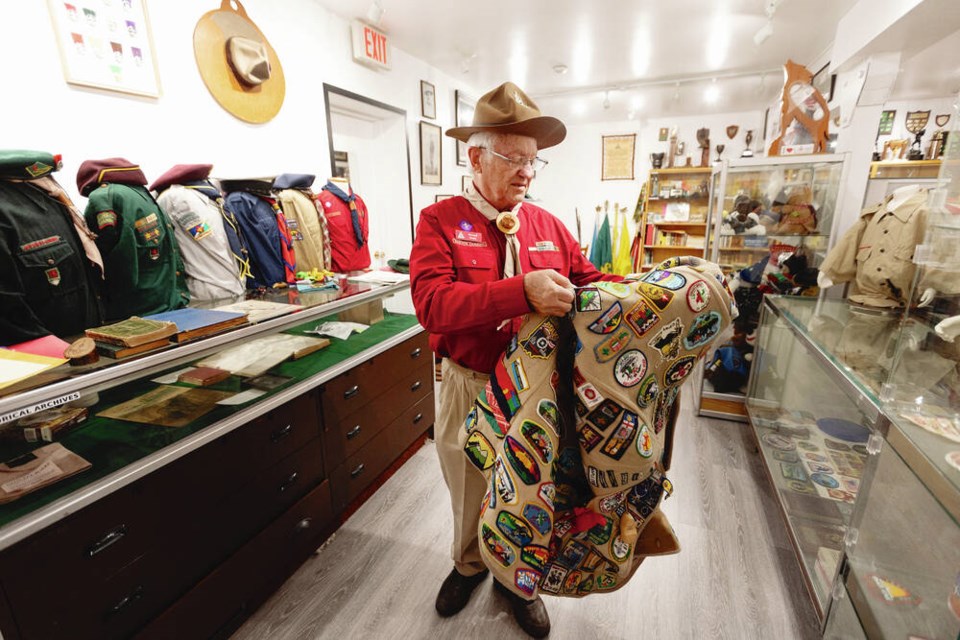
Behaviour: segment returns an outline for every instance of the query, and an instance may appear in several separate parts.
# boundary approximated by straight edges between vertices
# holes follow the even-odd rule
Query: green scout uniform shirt
[[[106,316],[109,321],[125,319],[134,315],[148,315],[184,307],[190,300],[185,278],[183,265],[171,224],[162,210],[144,187],[120,184],[103,184],[90,193],[84,216],[89,227],[98,234],[97,243],[104,258],[105,280]]]

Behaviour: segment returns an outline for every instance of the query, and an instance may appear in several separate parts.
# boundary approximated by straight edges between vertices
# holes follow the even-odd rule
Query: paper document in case
[[[54,358],[9,350],[0,348],[0,389],[67,362],[64,358]]]

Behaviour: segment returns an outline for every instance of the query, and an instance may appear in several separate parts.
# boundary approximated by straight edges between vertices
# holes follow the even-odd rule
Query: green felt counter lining
[[[67,448],[90,462],[94,466],[84,472],[0,506],[0,526],[4,526],[58,499],[76,491],[180,440],[250,407],[295,383],[306,380],[416,325],[416,318],[410,315],[385,312],[384,320],[345,340],[330,338],[330,345],[301,359],[286,361],[271,369],[269,373],[290,377],[290,381],[246,404],[235,406],[218,406],[188,426],[177,428],[154,426],[100,417],[95,414],[145,393],[157,387],[151,379],[161,377],[160,373],[101,392],[97,404],[89,408],[90,415],[84,424],[65,436],[60,442]],[[3,443],[0,447],[1,460],[8,460],[48,443]],[[233,376],[221,383],[207,387],[211,389],[239,392],[250,388],[241,377]],[[287,333],[303,334],[324,321],[336,320],[335,315],[288,329]],[[179,365],[170,371],[183,367]]]

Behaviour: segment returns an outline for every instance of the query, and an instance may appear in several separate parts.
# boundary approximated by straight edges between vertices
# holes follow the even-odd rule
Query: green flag
[[[591,261],[602,273],[612,273],[612,263],[613,259],[612,250],[612,239],[608,214],[605,213],[591,252]]]

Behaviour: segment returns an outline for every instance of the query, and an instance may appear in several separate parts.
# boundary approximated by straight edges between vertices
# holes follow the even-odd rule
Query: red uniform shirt
[[[332,270],[336,272],[343,273],[355,270],[366,269],[371,263],[368,240],[369,234],[368,212],[364,202],[358,195],[355,200],[361,229],[364,240],[363,246],[358,247],[350,210],[348,204],[326,190],[321,190],[317,197],[327,223],[330,238]]]
[[[427,207],[421,212],[410,260],[411,291],[418,320],[430,334],[430,345],[434,352],[478,372],[490,373],[521,323],[519,317],[531,311],[524,294],[522,275],[502,279],[506,242],[504,235],[464,197],[458,196]],[[599,280],[619,280],[621,276],[601,274],[580,252],[576,241],[559,219],[543,209],[525,202],[518,213],[521,224],[517,236],[520,245],[519,260],[522,273],[542,269],[553,269],[570,279],[577,286]],[[513,320],[498,330],[499,325],[508,318]]]

